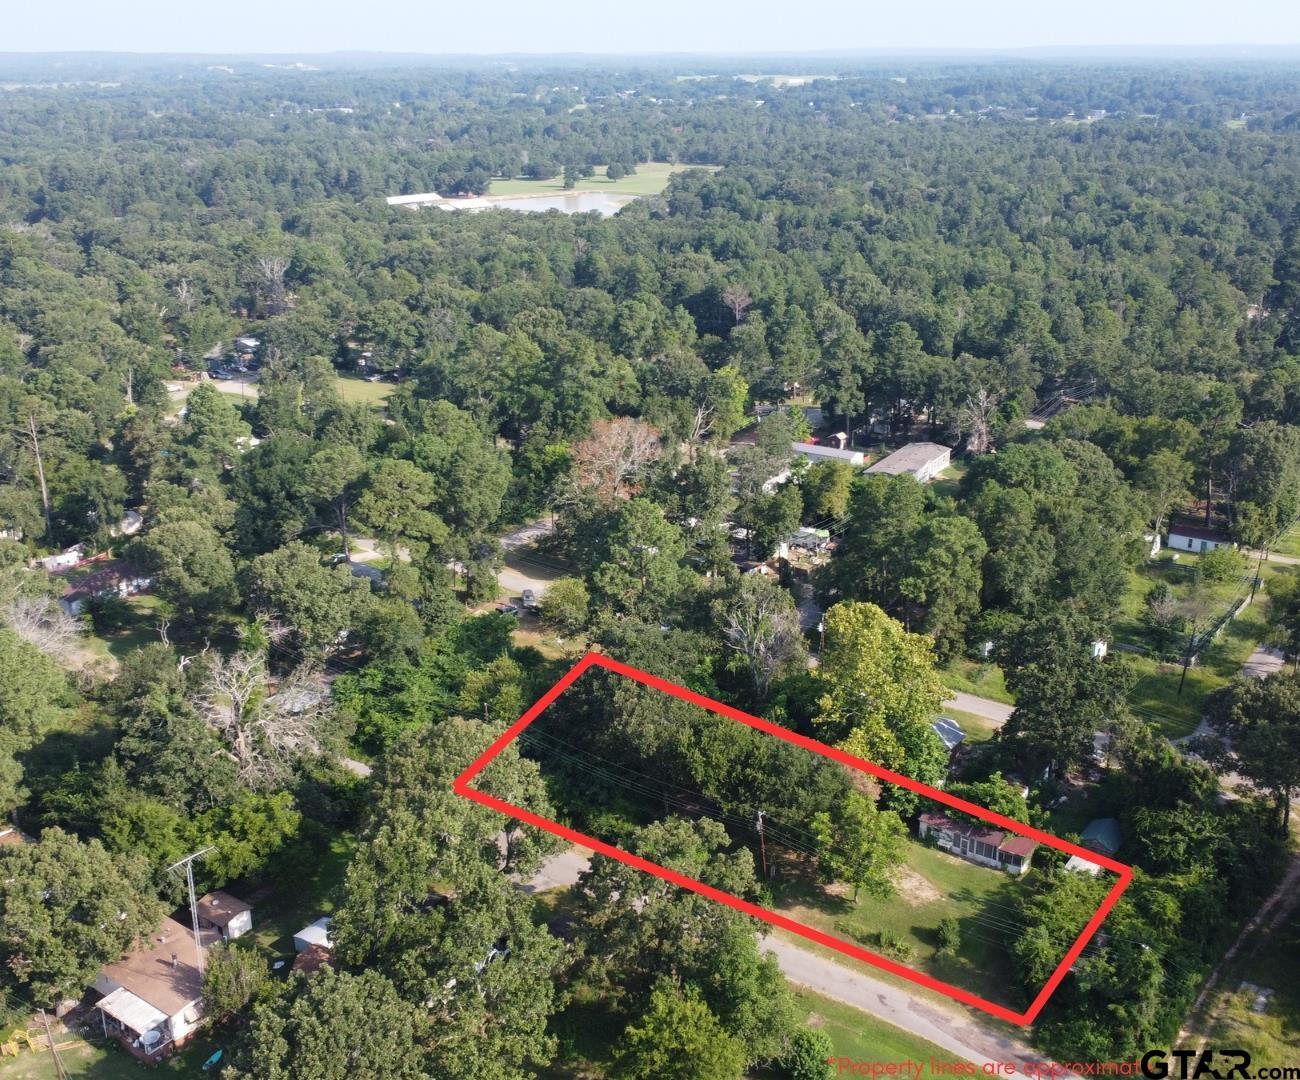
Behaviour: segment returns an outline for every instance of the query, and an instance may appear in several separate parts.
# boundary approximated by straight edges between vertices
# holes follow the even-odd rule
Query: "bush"
[[[938,927],[939,949],[939,954],[948,956],[956,954],[960,946],[961,935],[959,922],[954,916],[942,919]]]
[[[804,1027],[795,1031],[791,1039],[789,1053],[780,1061],[780,1066],[788,1080],[822,1080],[834,1074],[827,1059],[833,1056],[834,1050],[830,1037],[822,1030]]]
[[[1243,555],[1236,550],[1228,547],[1220,547],[1202,554],[1199,558],[1196,571],[1199,580],[1209,582],[1225,582],[1241,577],[1246,571],[1246,561]]]

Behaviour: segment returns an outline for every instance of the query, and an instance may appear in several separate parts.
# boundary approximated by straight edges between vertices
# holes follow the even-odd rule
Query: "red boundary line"
[[[595,652],[589,652],[453,781],[454,793],[726,905],[734,909],[1020,1026],[1032,1023],[1133,878],[1132,869],[1126,865],[792,731]],[[1025,1012],[1016,1011],[789,918],[468,786],[494,758],[593,665],[603,668],[803,748],[1045,844],[1100,865],[1119,876],[1115,884]]]

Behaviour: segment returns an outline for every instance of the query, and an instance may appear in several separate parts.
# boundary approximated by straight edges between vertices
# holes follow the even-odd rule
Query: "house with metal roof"
[[[832,446],[797,441],[791,443],[792,450],[797,454],[807,459],[812,463],[828,461],[839,461],[854,467],[863,466],[865,458],[861,450],[842,449]]]
[[[918,832],[922,839],[933,839],[939,848],[970,862],[1018,875],[1027,872],[1038,843],[1030,838],[971,821],[957,819],[939,811],[922,812],[918,820]]]
[[[1236,547],[1235,543],[1227,536],[1216,529],[1187,524],[1170,525],[1166,546],[1172,550],[1202,553],[1222,547]]]
[[[951,464],[951,448],[932,442],[914,442],[904,446],[871,465],[866,471],[871,474],[911,475],[921,483],[929,483]]]

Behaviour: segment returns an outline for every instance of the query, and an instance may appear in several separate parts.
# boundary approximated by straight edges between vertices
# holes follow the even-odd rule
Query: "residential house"
[[[898,475],[912,475],[919,483],[929,483],[951,464],[951,448],[932,442],[914,442],[904,446],[871,465],[866,472],[873,474]]]
[[[202,998],[203,976],[197,962],[194,932],[168,917],[153,935],[120,961],[103,967],[92,988],[102,996],[93,1006],[100,1011],[104,1035],[116,1037],[132,1054],[153,1064],[183,1045],[192,1037],[204,1017]],[[218,937],[214,931],[201,932],[202,947],[206,950]]]
[[[69,584],[58,602],[65,613],[74,617],[82,614],[90,602],[96,599],[114,596],[125,598],[147,590],[152,585],[152,578],[130,563],[123,561],[111,562],[74,584]]]
[[[831,536],[829,530],[802,527],[778,543],[775,557],[782,559],[801,558],[817,560],[829,554],[831,546]]]
[[[918,831],[922,839],[933,838],[938,847],[970,862],[1018,875],[1025,873],[1029,868],[1033,853],[1039,845],[1029,837],[1014,834],[980,823],[958,820],[938,810],[921,813],[918,822]]]
[[[64,550],[58,554],[44,557],[38,560],[40,566],[49,572],[56,572],[74,567],[86,559],[84,544],[78,544]]]
[[[861,467],[864,462],[864,453],[859,450],[840,449],[835,447],[802,442],[794,442],[790,445],[795,453],[806,458],[813,463],[828,461],[840,461],[854,467]]]
[[[252,930],[252,906],[221,889],[203,895],[197,902],[199,924],[202,929],[211,929],[221,934],[223,940],[229,942]]]
[[[1108,857],[1114,857],[1122,842],[1122,832],[1119,822],[1113,818],[1102,818],[1091,821],[1082,833],[1081,846]],[[1065,865],[1066,870],[1087,873],[1095,877],[1102,868],[1099,864],[1078,856],[1072,856]]]
[[[1170,525],[1167,542],[1167,546],[1172,550],[1202,553],[1222,547],[1236,547],[1235,543],[1225,535],[1217,530],[1194,525],[1179,525]]]

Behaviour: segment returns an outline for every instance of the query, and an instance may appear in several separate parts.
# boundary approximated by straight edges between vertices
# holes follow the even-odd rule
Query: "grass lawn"
[[[988,741],[1001,725],[983,716],[952,708],[945,707],[939,715],[946,716],[956,721],[967,734],[967,743],[976,744]]]
[[[970,467],[964,463],[956,463],[941,472],[932,482],[930,486],[932,491],[937,495],[953,498],[957,497],[960,481]]]
[[[604,166],[597,167],[594,177],[580,179],[571,191],[599,191],[612,194],[647,195],[657,194],[664,190],[671,175],[692,168],[718,168],[714,166],[673,165],[666,163],[652,162],[637,165],[635,174],[616,181],[609,180],[604,174]],[[523,178],[493,179],[487,195],[504,196],[565,194],[562,175],[546,180],[535,180]]]
[[[1184,687],[1179,694],[1181,666],[1176,664],[1162,664],[1149,657],[1129,657],[1140,677],[1129,697],[1130,703],[1139,714],[1153,723],[1160,732],[1170,738],[1178,738],[1192,733],[1201,719],[1208,695],[1225,685],[1235,676],[1267,633],[1267,598],[1261,588],[1254,603],[1245,608],[1200,655],[1198,664],[1188,670]],[[1264,576],[1296,573],[1298,568],[1275,564],[1264,569]]]
[[[1008,704],[1014,704],[1014,697],[1006,687],[1002,670],[992,663],[981,663],[962,657],[937,670],[944,685],[951,690],[964,692]]]
[[[1222,611],[1241,592],[1242,582],[1236,577],[1229,581],[1197,583],[1196,575],[1197,554],[1166,551],[1131,570],[1125,592],[1121,600],[1121,612],[1114,625],[1115,641],[1150,648],[1153,644],[1148,627],[1142,621],[1146,595],[1157,582],[1167,583],[1179,612],[1190,621],[1202,624]]]
[[[294,933],[319,917],[333,913],[335,893],[342,883],[348,862],[356,845],[355,837],[347,833],[340,833],[332,836],[317,850],[309,872],[298,878],[290,885],[283,884],[273,885],[267,894],[255,902],[253,931],[249,937],[261,948],[279,958],[291,959],[294,954],[292,939]],[[229,887],[236,896],[245,896],[237,882]]]
[[[397,387],[389,381],[370,382],[360,376],[339,374],[337,378],[337,388],[344,402],[351,404],[366,404],[377,410],[382,410],[388,398]]]
[[[896,1061],[907,1060],[927,1062],[932,1058],[943,1061],[955,1060],[951,1051],[944,1050],[912,1034],[842,1003],[804,989],[795,989],[795,997],[800,1013],[807,1012],[809,1025],[823,1029],[830,1036],[836,1055],[849,1057],[861,1061]]]
[[[981,867],[912,840],[895,894],[885,900],[867,897],[854,901],[850,892],[835,896],[807,877],[788,877],[775,888],[777,906],[784,913],[800,921],[882,953],[877,935],[883,933],[902,943],[905,953],[895,957],[901,962],[968,989],[994,1001],[1006,1001],[1007,987],[1014,978],[1000,928],[1008,922],[1002,914],[1023,886],[1021,881],[997,870]],[[949,916],[958,919],[962,933],[956,957],[938,956],[938,925]],[[821,951],[801,940],[801,946]]]
[[[218,1046],[224,1046],[223,1042],[201,1035],[182,1051],[153,1068],[144,1065],[115,1043],[89,1042],[77,1038],[74,1046],[59,1051],[60,1058],[68,1076],[78,1080],[138,1080],[151,1075],[202,1077],[201,1066]],[[17,1058],[0,1058],[0,1080],[57,1080],[56,1068],[48,1051],[38,1053],[25,1050]],[[63,1042],[75,1040],[70,1034]]]
[[[1192,1026],[1193,1033],[1205,1038],[1209,1045],[1240,1048],[1251,1053],[1253,1066],[1294,1066],[1297,1060],[1297,1048],[1300,1044],[1300,980],[1295,976],[1300,967],[1300,906],[1276,928],[1257,935],[1256,939],[1225,973],[1207,1008],[1206,1018]],[[1273,991],[1262,1014],[1251,1009],[1255,993],[1241,988],[1244,981]]]
[[[907,1059],[926,1062],[932,1057],[941,1060],[955,1060],[951,1053],[873,1016],[811,991],[791,986],[797,1012],[810,1026],[824,1030],[831,1039],[835,1054],[862,1061],[897,1061]],[[553,1027],[561,1046],[560,1062],[539,1074],[548,1080],[563,1078],[602,1078],[608,1075],[609,1051],[620,1035],[625,1021],[611,1012],[606,1001],[588,996],[579,996],[555,1020]],[[756,1080],[765,1080],[781,1074],[769,1069],[759,1069],[750,1074]]]
[[[1294,557],[1300,557],[1300,526],[1294,526],[1273,544],[1271,551]]]

